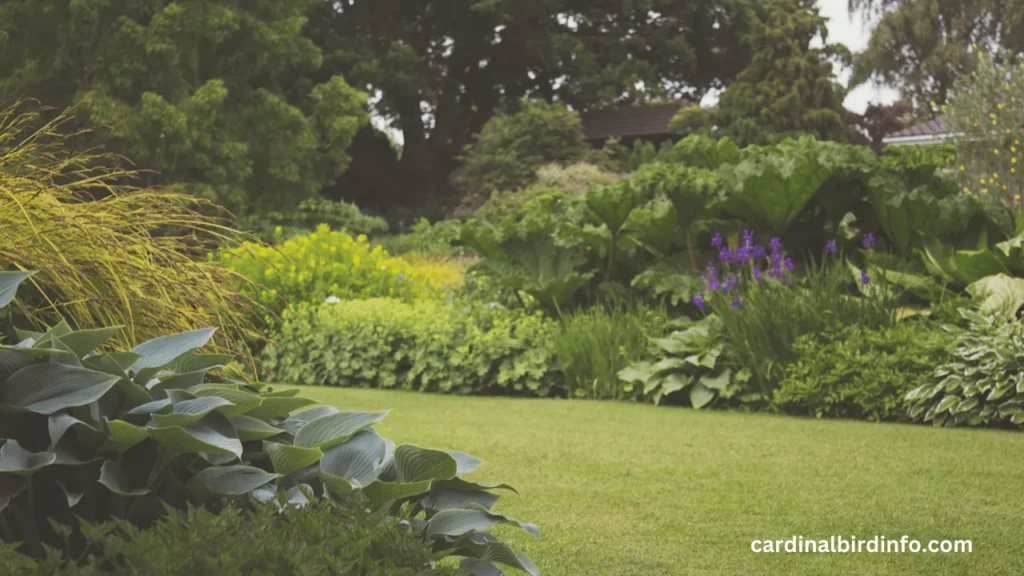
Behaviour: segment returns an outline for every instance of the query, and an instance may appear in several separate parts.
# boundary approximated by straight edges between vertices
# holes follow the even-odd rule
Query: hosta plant
[[[490,511],[498,496],[489,491],[510,487],[480,485],[459,478],[482,464],[467,454],[394,445],[372,429],[387,413],[346,412],[297,396],[297,390],[277,390],[216,375],[231,357],[198,353],[214,334],[211,328],[151,339],[128,351],[112,351],[104,346],[118,331],[117,327],[72,332],[64,322],[44,333],[15,331],[17,343],[0,347],[0,535],[5,542],[24,542],[23,551],[38,557],[44,553],[43,545],[62,545],[59,524],[78,526],[79,518],[91,522],[120,518],[145,526],[160,516],[166,505],[206,504],[215,510],[225,498],[270,500],[280,495],[297,506],[322,496],[344,506],[362,506],[400,515],[436,549],[467,557],[465,563],[479,573],[496,573],[495,561],[537,574],[528,558],[514,552],[484,530],[500,523],[512,523],[537,536],[537,527]],[[0,308],[9,304],[26,273],[0,273]]]
[[[937,426],[1009,426],[1018,427],[1024,423],[1024,323],[998,316],[989,316],[965,309],[960,313],[968,322],[968,328],[954,331],[955,337],[952,349],[952,359],[936,368],[935,373],[936,381],[917,387],[906,395],[910,419],[929,422]]]
[[[638,362],[620,371],[619,376],[624,382],[642,385],[642,395],[658,404],[665,398],[678,393],[685,393],[690,405],[698,409],[707,406],[720,397],[728,399],[742,392],[743,384],[749,380],[751,374],[745,370],[737,370],[728,366],[723,357],[722,322],[717,316],[712,315],[683,330],[677,331],[664,338],[654,339],[658,359],[652,362]]]

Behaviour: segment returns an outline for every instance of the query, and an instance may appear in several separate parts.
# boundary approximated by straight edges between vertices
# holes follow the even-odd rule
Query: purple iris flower
[[[784,262],[785,267],[788,271],[792,271],[794,269],[794,265],[790,257],[786,256],[788,257],[785,257]]]
[[[836,254],[837,250],[835,240],[829,240],[826,245],[827,249],[830,254]]]
[[[732,251],[724,247],[719,250],[719,260],[724,263],[728,264],[733,262],[733,255]]]
[[[866,285],[870,283],[871,282],[871,278],[868,274],[866,269],[862,269],[861,271],[860,280],[862,285]]]
[[[764,246],[756,245],[751,248],[751,254],[753,260],[758,260],[764,259],[766,255],[766,250]]]
[[[717,248],[721,248],[723,245],[723,241],[721,236],[718,232],[714,232],[711,243],[712,247]]]
[[[693,300],[693,304],[699,309],[703,309],[705,305],[704,294],[703,292],[696,296]]]
[[[730,275],[727,279],[723,290],[726,294],[733,288],[739,284],[739,278],[734,275]]]
[[[732,309],[742,308],[743,304],[742,298],[740,297],[736,297],[735,299],[731,301],[730,305]]]
[[[770,246],[773,251],[781,250],[782,245],[781,240],[777,237],[773,237],[770,241]]]
[[[750,229],[744,230],[743,236],[744,242],[744,246],[748,247],[753,245],[754,235],[754,231]]]
[[[717,277],[713,276],[708,280],[708,290],[715,291],[721,289],[722,287]]]
[[[865,249],[875,249],[875,239],[872,233],[868,233],[864,236],[862,244]]]
[[[760,268],[755,266],[753,269],[753,277],[755,281],[756,282],[760,282],[762,278],[762,273]]]

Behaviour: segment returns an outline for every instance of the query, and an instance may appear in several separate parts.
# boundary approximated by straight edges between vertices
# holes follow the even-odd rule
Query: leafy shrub
[[[281,312],[286,303],[319,302],[330,296],[342,299],[363,298],[381,296],[409,300],[441,297],[426,278],[419,274],[404,260],[391,256],[379,246],[372,248],[365,236],[353,237],[343,232],[330,230],[326,225],[320,225],[315,232],[290,239],[275,247],[268,247],[249,242],[236,249],[220,254],[220,261],[229,269],[239,274],[249,281],[242,287],[252,298],[274,312]]]
[[[388,231],[387,221],[380,217],[366,215],[354,204],[342,201],[334,201],[318,196],[302,201],[294,211],[288,213],[274,212],[253,216],[247,219],[248,226],[262,241],[270,243],[278,240],[312,232],[321,224],[326,224],[332,229],[346,232],[352,235],[371,235]]]
[[[496,190],[510,190],[530,185],[535,181],[537,169],[547,163],[571,163],[582,157],[587,148],[579,115],[561,104],[536,101],[524,101],[520,110],[513,114],[498,114],[487,122],[466,154],[458,179],[472,194],[486,195]]]
[[[613,303],[567,314],[560,319],[561,325],[551,344],[564,377],[566,392],[571,397],[611,399],[632,399],[636,397],[630,384],[621,381],[617,374],[632,362],[647,355],[651,338],[661,337],[667,328],[668,317],[664,309],[637,303],[624,305]]]
[[[466,250],[460,246],[452,245],[459,237],[461,223],[456,220],[443,220],[433,224],[425,218],[420,218],[412,227],[410,231],[400,235],[382,236],[374,239],[374,243],[380,243],[390,254],[401,255],[410,252],[422,252],[438,257],[451,257],[465,254]]]
[[[171,510],[151,528],[143,530],[123,521],[115,520],[94,525],[86,529],[88,558],[78,565],[61,550],[54,550],[55,556],[39,561],[23,556],[12,546],[0,545],[0,573],[10,576],[90,576],[103,574],[143,576],[170,576],[276,574],[302,575],[343,574],[354,576],[439,576],[456,574],[456,568],[431,567],[438,557],[423,539],[401,527],[396,519],[367,514],[357,509],[344,509],[322,501],[300,507],[260,505],[251,510],[240,506],[230,506],[218,513],[200,508],[190,508],[186,511]]]
[[[274,345],[266,349],[264,356],[268,367],[286,381],[327,386],[401,388],[425,391],[460,393],[500,393],[548,396],[557,382],[557,368],[549,344],[556,328],[553,322],[542,317],[496,307],[473,305],[463,309],[430,301],[407,303],[392,299],[369,299],[300,307],[295,313],[288,312]]]
[[[686,393],[689,405],[697,409],[707,406],[717,399],[731,399],[744,390],[744,385],[750,378],[750,370],[733,368],[723,354],[725,348],[722,341],[723,323],[718,317],[712,315],[683,330],[676,331],[664,338],[655,339],[655,361],[634,363],[618,374],[624,381],[643,385],[638,390],[640,396],[657,404],[666,398],[674,400],[680,396],[676,393]]]
[[[119,330],[113,327],[74,332],[62,322],[45,333],[16,331],[20,342],[0,348],[0,453],[0,529],[4,542],[24,542],[24,550],[37,558],[43,555],[43,545],[60,546],[65,538],[49,519],[87,532],[78,519],[96,523],[116,517],[144,526],[161,516],[165,505],[176,507],[250,496],[264,501],[283,495],[291,503],[324,496],[346,507],[374,508],[405,516],[412,528],[436,549],[473,558],[483,571],[491,558],[523,569],[530,562],[477,528],[518,521],[489,511],[497,495],[480,493],[492,488],[459,479],[482,464],[467,454],[394,445],[372,429],[387,413],[343,412],[298,396],[298,390],[278,391],[212,374],[231,357],[196,353],[213,336],[212,328],[152,339],[126,352],[94,352]],[[6,307],[26,273],[0,272],[0,308]],[[517,523],[536,536],[536,526]]]
[[[527,206],[532,202],[542,197],[558,197],[566,194],[561,188],[539,184],[513,190],[494,191],[482,205],[474,211],[473,215],[479,218],[496,221],[508,218],[513,220],[522,217],[527,210]]]
[[[597,166],[583,162],[579,162],[571,165],[548,164],[541,167],[537,170],[537,185],[543,187],[558,188],[569,194],[576,195],[586,194],[592,187],[612,184],[622,179],[618,174],[606,171]]]
[[[26,112],[18,106],[0,109],[0,228],[3,240],[0,250],[0,269],[37,270],[23,290],[17,313],[37,328],[63,320],[78,328],[106,325],[124,326],[111,342],[127,348],[154,336],[216,324],[225,327],[214,339],[218,350],[239,352],[236,341],[258,339],[249,317],[254,304],[237,293],[230,272],[204,260],[206,253],[233,241],[237,233],[202,213],[212,207],[189,196],[133,188],[124,184],[139,175],[116,167],[118,158],[75,150],[75,137],[64,129],[71,118],[66,112],[46,123],[39,112]]]
[[[951,338],[937,323],[929,320],[907,320],[888,328],[873,329],[858,325],[842,327],[837,331],[800,336],[793,345],[793,362],[786,366],[785,374],[774,393],[774,403],[787,412],[808,416],[853,418],[873,421],[906,419],[906,404],[904,398],[909,391],[931,381],[934,368],[948,359],[946,348]]]
[[[439,257],[426,252],[410,252],[402,255],[401,259],[407,263],[415,276],[423,277],[436,289],[444,293],[450,293],[458,290],[462,287],[466,270],[473,262],[473,258],[461,258]]]
[[[909,392],[905,399],[909,406],[909,416],[912,420],[930,422],[937,426],[1019,426],[1024,423],[1024,324],[1014,319],[987,316],[965,309],[960,312],[968,322],[966,328],[952,329],[953,341],[951,348],[952,358],[941,364],[934,371],[934,380]]]

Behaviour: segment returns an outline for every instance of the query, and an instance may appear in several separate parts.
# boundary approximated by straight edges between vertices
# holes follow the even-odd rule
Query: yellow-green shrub
[[[364,234],[355,238],[344,232],[330,230],[327,225],[320,225],[314,232],[292,238],[272,247],[254,243],[245,243],[238,248],[221,254],[220,260],[226,266],[250,281],[242,289],[273,312],[280,312],[289,304],[320,302],[332,296],[342,300],[376,297],[388,297],[409,301],[423,299],[441,299],[447,295],[445,291],[435,289],[429,278],[402,259],[390,255],[380,246],[372,247]]]
[[[446,292],[460,289],[463,284],[465,273],[469,266],[476,261],[472,258],[456,258],[440,257],[424,252],[410,252],[401,256],[411,267],[415,273],[424,277],[438,290]]]
[[[254,305],[235,290],[231,272],[205,261],[207,251],[216,250],[238,233],[202,213],[215,208],[190,196],[135,188],[125,184],[138,175],[118,167],[119,158],[74,148],[80,133],[66,130],[70,113],[60,113],[47,122],[43,111],[26,103],[0,109],[0,270],[36,270],[24,287],[17,313],[38,329],[65,320],[73,327],[124,326],[111,343],[126,349],[156,336],[210,326],[221,326],[214,340],[220,351],[242,352],[236,343],[260,338],[251,322]]]

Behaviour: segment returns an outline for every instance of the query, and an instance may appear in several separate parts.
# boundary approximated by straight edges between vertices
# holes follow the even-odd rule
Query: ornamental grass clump
[[[127,348],[158,335],[184,331],[210,325],[223,326],[214,339],[215,350],[243,353],[237,342],[259,340],[251,320],[258,307],[234,290],[233,273],[206,261],[206,253],[233,241],[238,233],[217,220],[204,215],[215,207],[190,196],[136,188],[128,184],[139,174],[119,168],[119,157],[74,148],[82,132],[68,131],[72,112],[62,112],[47,121],[46,110],[21,103],[0,110],[0,269],[35,270],[14,313],[38,329],[64,320],[74,328],[115,325],[124,327],[112,339],[110,344]]]
[[[828,254],[821,263],[810,262],[797,274],[794,262],[778,238],[771,238],[768,247],[755,244],[753,231],[747,230],[736,248],[729,248],[719,234],[714,235],[711,245],[719,250],[718,263],[710,262],[703,275],[707,289],[695,300],[695,304],[721,318],[726,353],[741,367],[752,373],[751,384],[762,399],[768,399],[786,364],[792,360],[792,346],[799,337],[838,329],[843,326],[856,324],[869,328],[892,325],[895,316],[896,298],[890,290],[867,290],[871,280],[866,271],[849,266],[832,241],[825,247]],[[874,239],[868,234],[863,243],[865,250],[873,249]],[[851,270],[856,270],[856,277],[852,277]]]

